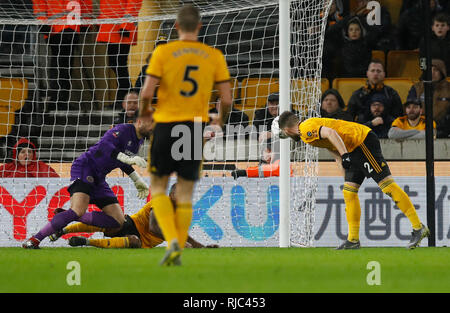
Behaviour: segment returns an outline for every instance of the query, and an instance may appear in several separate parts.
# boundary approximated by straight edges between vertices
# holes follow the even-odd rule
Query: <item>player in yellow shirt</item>
[[[105,236],[113,238],[95,239],[90,239],[80,236],[74,236],[69,239],[69,245],[74,246],[92,246],[102,248],[153,248],[164,242],[164,238],[154,215],[152,208],[152,203],[151,201],[146,204],[136,213],[132,215],[125,215],[125,221],[121,228],[116,228],[110,229],[93,226],[81,223],[75,223],[67,226],[57,233],[53,234],[49,237],[51,241],[55,241],[63,235],[71,233],[85,232],[89,233],[96,232],[103,232]],[[201,248],[206,247],[188,235],[187,246],[194,248]],[[176,189],[176,183],[171,188],[169,196],[173,204],[175,202],[174,193]],[[207,245],[206,248],[217,248],[219,245]],[[63,211],[61,208],[56,213]]]
[[[426,128],[425,117],[422,113],[422,103],[414,101],[407,101],[404,105],[405,112],[404,116],[399,117],[392,122],[388,135],[389,139],[394,139],[400,141],[407,139],[425,139],[425,130]],[[434,135],[436,135],[436,124],[433,120],[433,125]]]
[[[348,223],[348,239],[336,249],[360,249],[359,232],[361,211],[358,190],[366,177],[372,178],[379,186],[381,190],[391,198],[410,221],[413,228],[412,237],[407,247],[412,249],[418,246],[423,238],[429,236],[429,229],[421,223],[414,207],[408,196],[398,185],[394,180],[386,161],[383,156],[378,138],[374,132],[368,127],[357,123],[327,118],[310,118],[302,121],[294,113],[286,111],[277,118],[278,127],[272,127],[280,138],[289,137],[296,141],[301,141],[314,146],[328,149],[334,156],[338,165],[342,169],[345,179],[343,190],[344,199],[346,206],[346,216]]]
[[[185,244],[192,217],[192,195],[195,183],[200,177],[203,155],[203,129],[209,118],[208,113],[210,96],[213,88],[218,90],[221,101],[219,116],[219,124],[223,125],[231,106],[231,94],[230,77],[224,56],[221,51],[197,41],[201,26],[199,10],[189,4],[179,10],[175,24],[179,36],[179,40],[158,46],[153,53],[146,74],[147,74],[141,94],[140,116],[145,119],[153,114],[155,125],[150,143],[149,169],[151,180],[152,199],[153,209],[157,220],[168,243],[166,253],[160,265],[181,265],[181,252]],[[176,211],[165,193],[169,177],[175,171],[177,176]],[[151,103],[157,86],[157,103],[152,107]]]

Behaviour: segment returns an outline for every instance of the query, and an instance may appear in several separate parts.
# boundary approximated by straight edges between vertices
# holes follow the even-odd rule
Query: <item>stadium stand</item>
[[[392,50],[388,52],[387,57],[386,77],[407,77],[415,81],[419,80],[420,75],[421,76],[422,72],[419,66],[419,52],[412,50]]]
[[[409,78],[404,78],[400,77],[396,78],[391,77],[385,79],[384,83],[389,86],[395,89],[398,93],[402,101],[402,103],[405,103],[407,98],[408,93],[414,82]]]
[[[355,91],[365,84],[366,80],[366,78],[335,78],[332,83],[332,87],[337,90],[338,90],[342,97],[344,101],[346,106],[347,106],[349,100],[354,91]]]
[[[384,51],[382,50],[372,50],[372,59],[377,59],[381,61],[383,65],[384,69],[386,66],[386,56]]]
[[[27,80],[23,79],[15,78],[0,78],[0,137],[5,137],[10,133],[15,122],[15,112],[23,107],[28,91],[28,84]]]

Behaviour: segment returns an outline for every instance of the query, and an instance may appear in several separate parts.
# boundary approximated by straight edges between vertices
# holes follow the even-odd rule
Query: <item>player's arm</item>
[[[341,171],[342,176],[344,176],[345,172],[345,171],[342,165],[342,160],[341,156],[335,151],[329,150],[327,150],[331,153],[335,160],[338,166],[340,173]]]
[[[160,78],[151,75],[147,75],[145,79],[143,88],[141,90],[141,103],[139,111],[139,116],[142,117],[150,116],[153,111],[153,109],[151,106],[152,99],[153,99],[156,88],[159,84],[160,80]]]
[[[337,132],[333,129],[323,126],[319,128],[319,135],[321,139],[327,139],[335,148],[339,154],[339,158],[341,161],[340,163],[337,158],[336,161],[341,164],[344,169],[346,169],[350,168],[350,157],[347,149],[342,139]]]
[[[231,89],[231,85],[229,81],[224,81],[226,82],[222,82],[216,83],[216,89],[218,90],[220,98],[220,104],[219,121],[221,121],[221,125],[222,125],[226,124],[228,115],[231,110],[232,102]]]

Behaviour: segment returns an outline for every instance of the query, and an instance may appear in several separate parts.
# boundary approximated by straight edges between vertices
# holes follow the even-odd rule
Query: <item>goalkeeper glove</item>
[[[342,167],[345,169],[350,169],[351,165],[351,163],[350,154],[348,153],[344,153],[342,156]]]
[[[117,160],[121,161],[123,163],[130,165],[137,165],[140,167],[145,168],[147,167],[147,163],[146,160],[138,156],[129,156],[121,152],[119,152],[117,156]]]
[[[142,199],[146,199],[149,194],[149,187],[144,181],[140,175],[135,171],[128,176],[133,180],[133,181],[136,188],[138,192],[138,198]]]

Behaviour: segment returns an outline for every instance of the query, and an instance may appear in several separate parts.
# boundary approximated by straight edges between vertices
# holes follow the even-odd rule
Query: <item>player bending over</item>
[[[296,141],[302,141],[313,146],[328,149],[334,156],[338,165],[343,172],[345,179],[343,193],[346,206],[346,216],[348,223],[348,239],[336,249],[360,249],[359,233],[361,210],[358,195],[359,188],[366,177],[372,178],[384,193],[391,197],[396,204],[409,220],[413,228],[412,236],[407,248],[412,249],[418,246],[423,238],[429,236],[430,232],[428,228],[422,224],[408,195],[397,185],[392,176],[386,161],[383,156],[377,135],[368,127],[357,123],[327,118],[310,118],[302,121],[294,113],[286,111],[274,120],[272,127],[273,132],[281,138],[289,137]]]
[[[71,237],[69,240],[69,245],[74,246],[92,246],[102,248],[152,248],[157,246],[164,241],[163,235],[154,215],[150,201],[145,205],[136,213],[130,216],[125,214],[125,221],[121,228],[112,228],[106,229],[88,225],[81,223],[75,223],[67,226],[57,233],[49,237],[51,241],[55,241],[64,234],[82,232],[103,232],[105,236],[113,238],[107,239],[89,239],[81,236]],[[188,236],[186,247],[199,248],[204,248],[205,246]],[[169,195],[173,204],[175,200],[174,196],[176,183],[172,187]],[[218,248],[218,245],[207,245],[206,248]]]

